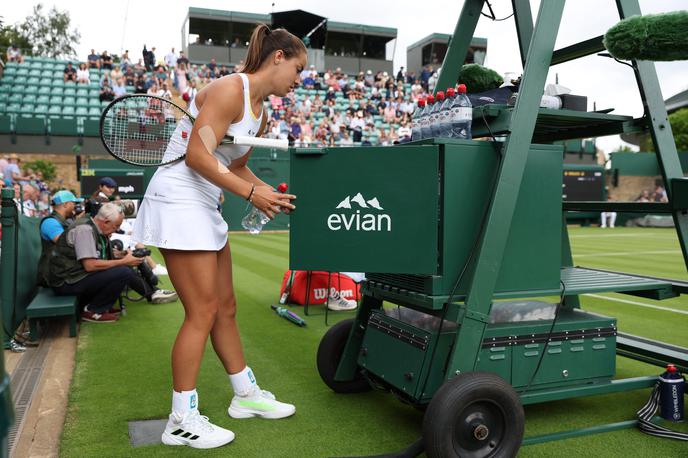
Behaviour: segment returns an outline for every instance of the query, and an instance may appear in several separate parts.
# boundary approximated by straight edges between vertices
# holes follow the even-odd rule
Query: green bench
[[[26,217],[19,213],[13,199],[13,188],[3,188],[2,193],[1,219],[2,223],[2,249],[0,253],[0,312],[3,324],[3,340],[6,346],[14,336],[14,332],[22,321],[28,317],[32,339],[37,338],[37,319],[65,316],[70,316],[70,336],[76,336],[77,311],[75,295],[57,296],[49,289],[37,286],[37,270],[42,248],[39,230],[40,219]]]
[[[72,295],[58,296],[50,289],[39,287],[36,295],[29,305],[26,310],[26,316],[29,321],[31,339],[35,341],[38,337],[38,319],[66,316],[70,316],[69,333],[70,337],[75,337],[77,332],[77,297]]]

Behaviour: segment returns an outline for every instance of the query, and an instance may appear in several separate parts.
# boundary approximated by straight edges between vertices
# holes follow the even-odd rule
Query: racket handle
[[[234,136],[234,144],[239,145],[259,147],[272,148],[280,149],[284,150],[288,149],[288,139],[270,139],[246,136]]]

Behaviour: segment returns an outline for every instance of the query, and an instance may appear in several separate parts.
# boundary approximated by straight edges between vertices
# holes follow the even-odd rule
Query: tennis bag
[[[337,292],[344,298],[352,300],[358,300],[360,296],[360,289],[359,285],[346,275],[339,273],[333,273],[321,271],[297,271],[287,270],[284,275],[280,292],[280,303],[283,304],[287,303],[300,305],[309,304],[322,304],[326,302],[328,297],[328,284],[330,291],[330,296]]]

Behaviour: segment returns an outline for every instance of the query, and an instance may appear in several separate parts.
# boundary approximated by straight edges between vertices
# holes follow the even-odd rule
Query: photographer
[[[150,300],[167,301],[176,300],[176,293],[152,289],[131,267],[139,266],[145,258],[135,256],[130,252],[122,253],[120,258],[116,259],[110,246],[109,237],[120,225],[123,219],[122,208],[115,204],[104,203],[94,218],[89,216],[81,218],[68,227],[64,233],[57,240],[53,254],[49,260],[48,283],[57,294],[75,294],[79,296],[79,303],[84,306],[82,317],[85,321],[103,323],[116,321],[118,311],[112,308],[125,287],[129,286]]]
[[[117,188],[117,183],[113,178],[109,177],[104,177],[100,179],[98,189],[92,194],[91,199],[101,203],[109,202],[111,199]]]

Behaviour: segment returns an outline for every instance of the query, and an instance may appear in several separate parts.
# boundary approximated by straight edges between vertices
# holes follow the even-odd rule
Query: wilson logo
[[[333,231],[364,231],[391,232],[392,228],[392,223],[390,215],[382,212],[384,209],[376,196],[367,201],[360,192],[353,197],[348,196],[336,206],[336,210],[340,210],[342,213],[333,213],[328,216],[327,221],[328,228]],[[352,204],[359,208],[354,210]]]
[[[327,298],[328,296],[327,292],[327,288],[314,288],[313,291],[314,298],[317,300],[322,300]],[[354,291],[350,289],[340,290],[339,292],[340,296],[346,298],[350,298],[354,297]],[[330,289],[330,296],[335,297],[338,290],[332,286]]]

